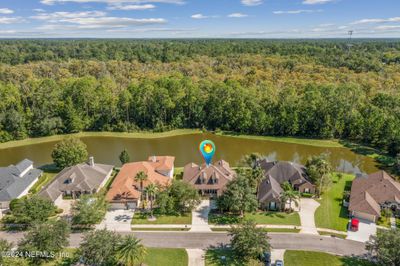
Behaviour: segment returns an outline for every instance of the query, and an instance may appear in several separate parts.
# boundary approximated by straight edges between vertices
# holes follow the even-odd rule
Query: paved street
[[[365,253],[365,243],[354,241],[322,236],[318,236],[307,234],[269,233],[271,244],[274,249],[282,249],[305,250],[327,252],[340,255],[360,255]],[[215,247],[229,243],[229,237],[226,233],[214,232],[206,233],[184,232],[135,232],[134,235],[141,239],[146,246],[155,247],[185,248],[190,249],[205,249],[211,247]],[[0,238],[6,239],[11,242],[16,243],[21,239],[23,234],[19,232],[15,233],[0,232]],[[71,247],[77,247],[81,240],[83,234],[72,234],[70,241]],[[130,234],[133,232],[120,232],[120,234]]]

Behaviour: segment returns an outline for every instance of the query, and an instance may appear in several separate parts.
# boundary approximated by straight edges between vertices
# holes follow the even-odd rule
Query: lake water
[[[132,161],[146,160],[151,155],[171,155],[176,157],[175,164],[176,167],[181,167],[190,162],[201,163],[202,158],[198,150],[198,146],[201,141],[205,139],[211,139],[216,145],[216,152],[214,160],[223,159],[229,162],[232,166],[236,166],[243,155],[255,152],[262,154],[272,160],[285,160],[304,163],[309,156],[324,153],[328,153],[332,165],[339,171],[352,173],[363,172],[370,173],[377,170],[376,164],[373,159],[365,156],[354,153],[350,149],[342,147],[338,148],[328,148],[272,141],[241,138],[226,136],[221,136],[205,133],[207,134],[191,134],[159,138],[154,139],[142,138],[102,137],[82,137],[81,139],[88,147],[89,154],[95,157],[95,161],[101,163],[113,164],[119,167],[120,163],[118,157],[123,149],[127,149]],[[56,142],[49,142],[6,149],[0,149],[0,166],[6,166],[10,164],[14,164],[22,159],[27,158],[35,162],[37,166],[53,162],[51,156],[51,152]]]

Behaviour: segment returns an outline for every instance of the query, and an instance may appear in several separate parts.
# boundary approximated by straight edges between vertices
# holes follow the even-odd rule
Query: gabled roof
[[[107,177],[114,167],[113,165],[97,164],[91,165],[88,163],[83,163],[74,166],[68,167],[62,170],[53,180],[53,181],[43,188],[39,194],[41,196],[49,198],[54,201],[65,191],[90,191],[97,190]]]
[[[350,198],[349,211],[355,211],[362,212],[378,216],[380,216],[380,204],[384,204],[386,202],[399,202],[400,196],[400,183],[396,182],[393,178],[384,171],[378,171],[378,172],[371,174],[367,176],[359,176],[354,179],[352,185]]]
[[[154,184],[162,186],[166,186],[171,183],[171,178],[163,175],[157,172],[152,162],[148,161],[144,161],[140,162],[136,162],[124,164],[112,184],[111,187],[106,196],[107,201],[134,199],[139,199],[141,194],[140,189],[140,182],[136,182],[135,179],[136,175],[140,172],[144,172],[147,176],[147,180],[143,181],[143,186],[144,188],[150,184]]]
[[[24,191],[42,174],[41,170],[33,168],[33,162],[27,159],[25,159],[16,165],[11,165],[7,167],[0,167],[0,201],[10,201],[18,197]]]
[[[156,171],[169,171],[173,170],[175,157],[171,156],[151,156],[148,158],[148,162],[154,167]]]
[[[275,179],[270,176],[267,176],[261,183],[259,187],[258,194],[258,200],[261,202],[269,201],[274,200],[279,200],[280,195],[283,191],[283,190],[280,185]]]
[[[236,177],[236,173],[230,168],[229,163],[223,160],[221,160],[207,166],[205,163],[200,166],[194,163],[187,164],[184,168],[183,176],[183,180],[195,186],[200,189],[223,189],[229,181]],[[212,178],[218,179],[218,184],[210,184],[209,180]],[[206,180],[202,184],[196,184],[199,178]]]

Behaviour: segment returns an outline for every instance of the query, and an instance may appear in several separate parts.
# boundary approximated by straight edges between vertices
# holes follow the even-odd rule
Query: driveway
[[[299,214],[301,222],[301,226],[302,226],[300,233],[311,234],[319,235],[316,227],[315,224],[314,214],[316,210],[319,206],[320,204],[316,201],[314,199],[306,198],[301,198],[300,201],[300,209]]]
[[[210,200],[202,200],[199,206],[193,211],[192,212],[192,225],[190,231],[199,232],[211,232],[211,230],[208,223],[208,215],[210,211]]]
[[[346,239],[362,242],[366,242],[368,241],[370,236],[373,235],[375,235],[377,230],[376,228],[376,224],[372,222],[365,220],[359,219],[359,230],[356,232],[354,232],[350,230],[348,230],[348,235]]]
[[[75,200],[67,200],[61,199],[63,200],[60,200],[57,206],[58,207],[62,209],[63,209],[63,212],[59,215],[61,216],[65,216],[67,217],[72,216],[72,205],[74,204]]]
[[[108,210],[106,214],[104,220],[96,227],[99,229],[107,228],[108,230],[117,231],[131,231],[131,221],[135,212],[132,210]]]

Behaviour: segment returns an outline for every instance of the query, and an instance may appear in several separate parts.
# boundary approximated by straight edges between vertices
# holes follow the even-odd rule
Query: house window
[[[272,210],[276,209],[276,202],[270,202],[269,205],[269,209],[274,209]]]

